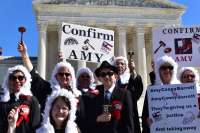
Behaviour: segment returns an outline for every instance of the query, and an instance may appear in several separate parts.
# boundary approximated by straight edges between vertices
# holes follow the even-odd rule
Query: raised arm
[[[35,70],[36,69],[34,69],[27,52],[26,45],[23,43],[19,43],[18,46],[18,50],[20,53],[24,63],[31,75],[32,80],[31,85],[31,90],[33,94],[37,99],[39,102],[41,106],[41,110],[43,111],[45,104],[46,99],[47,97],[51,92],[52,91],[50,87],[50,83],[42,78],[41,77]]]
[[[18,50],[21,55],[22,59],[24,63],[24,64],[30,73],[32,71],[33,67],[32,63],[29,57],[26,46],[23,42],[19,42],[18,45]]]

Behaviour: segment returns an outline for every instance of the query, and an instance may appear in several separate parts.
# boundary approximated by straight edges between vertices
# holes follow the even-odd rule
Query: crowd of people
[[[113,62],[104,61],[99,65],[93,73],[88,67],[80,68],[76,73],[73,67],[69,62],[63,61],[57,63],[54,68],[49,81],[44,80],[37,72],[30,61],[26,46],[23,42],[18,44],[18,50],[21,56],[25,66],[19,65],[9,68],[5,76],[2,88],[0,88],[0,133],[150,133],[151,120],[149,119],[147,94],[146,93],[142,115],[142,126],[140,126],[140,119],[138,113],[137,103],[143,92],[143,84],[141,76],[136,71],[134,62],[132,59],[128,60],[124,57],[120,56],[115,58]],[[178,83],[199,83],[199,76],[195,68],[189,67],[182,67],[177,74],[178,64],[170,57],[164,56],[152,63],[153,71],[150,73],[151,85],[180,84]],[[198,94],[200,90],[197,89]]]

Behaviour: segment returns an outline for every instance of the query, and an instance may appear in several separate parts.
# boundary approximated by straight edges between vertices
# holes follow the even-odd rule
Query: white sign
[[[200,118],[198,118],[199,112],[199,108],[197,98],[196,84],[189,84],[165,85],[151,86],[149,86],[147,90],[148,96],[149,113],[149,117],[153,122],[150,126],[151,133],[200,133]]]
[[[101,62],[105,60],[110,60],[113,58],[114,54],[114,31],[110,30],[101,29],[97,28],[84,26],[72,24],[64,23],[62,24],[61,35],[61,42],[60,49],[64,55],[65,60],[66,59],[75,60],[81,60],[91,62]]]
[[[161,56],[166,55],[170,56],[181,66],[199,66],[200,64],[199,58],[200,56],[200,26],[195,26],[193,27],[171,27],[157,28],[153,29],[153,48],[154,60]]]

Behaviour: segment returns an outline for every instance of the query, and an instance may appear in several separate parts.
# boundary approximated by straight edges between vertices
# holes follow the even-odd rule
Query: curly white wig
[[[69,69],[70,73],[71,73],[72,79],[70,82],[70,87],[71,87],[73,92],[76,97],[79,97],[77,96],[81,95],[81,93],[76,87],[76,83],[75,72],[73,67],[70,63],[66,62],[60,62],[55,65],[57,66],[55,66],[51,76],[51,81],[50,79],[51,88],[54,90],[52,91],[57,90],[61,89],[61,88],[56,78],[56,74],[58,73],[59,68],[63,67],[67,67],[65,68]]]
[[[118,66],[116,64],[117,60],[123,60],[125,64],[126,69],[125,69],[124,73],[120,75],[120,80],[122,84],[124,84],[128,83],[130,76],[130,71],[128,66],[128,62],[127,58],[122,56],[117,56],[119,57],[115,57],[114,60],[113,65],[116,66]]]
[[[9,83],[9,77],[12,73],[13,75],[13,72],[19,70],[17,71],[21,71],[24,75],[26,79],[26,80],[22,87],[21,87],[19,92],[15,93],[16,98],[18,99],[20,94],[32,96],[32,93],[30,89],[31,87],[31,80],[32,82],[31,76],[27,69],[22,65],[16,65],[16,66],[9,68],[8,69],[5,77],[3,83],[2,87],[0,91],[1,92],[0,99],[1,102],[6,102],[10,100]]]
[[[160,73],[159,70],[162,65],[166,64],[170,64],[174,68],[172,72],[172,78],[170,82],[170,84],[176,84],[181,83],[177,80],[177,76],[176,78],[177,74],[178,64],[175,62],[173,58],[166,55],[163,56],[157,59],[155,63],[156,63],[155,66],[156,80],[155,84],[159,85],[162,84],[163,84],[160,77]]]
[[[191,67],[182,67],[179,71],[178,75],[178,79],[181,80],[182,75],[185,71],[189,71],[188,70],[193,72],[195,76],[195,82],[197,82],[198,84],[199,80],[199,76],[198,72],[195,68]]]
[[[90,84],[91,86],[94,82],[94,78],[93,73],[88,67],[84,67],[80,68],[77,72],[76,76],[77,82],[76,81],[77,84],[77,88],[79,86],[78,79],[79,78],[81,74],[86,73],[90,76]]]
[[[76,117],[75,113],[76,114],[77,101],[73,93],[65,89],[60,89],[58,90],[53,91],[51,95],[49,97],[48,95],[47,101],[45,107],[43,119],[42,126],[35,132],[40,133],[54,133],[54,128],[50,121],[50,113],[52,106],[52,104],[57,97],[62,96],[66,97],[69,100],[71,109],[69,111],[69,118],[67,122],[67,124],[65,128],[65,133],[78,133],[77,128],[77,126],[75,122]]]

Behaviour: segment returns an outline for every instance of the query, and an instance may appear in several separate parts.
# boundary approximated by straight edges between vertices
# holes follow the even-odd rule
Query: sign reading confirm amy
[[[153,29],[153,47],[154,59],[163,55],[166,54],[169,56],[173,57],[176,62],[181,66],[199,66],[200,64],[199,60],[200,52],[200,26],[194,26],[192,27],[171,27],[157,28]]]
[[[194,84],[179,84],[175,85],[167,85],[151,86],[147,89],[148,91],[149,116],[149,118],[154,122],[150,125],[151,133],[200,133],[200,118],[198,118],[199,111],[197,97],[196,85]]]
[[[107,60],[111,59],[114,55],[114,31],[101,29],[97,28],[89,27],[78,25],[63,23],[62,25],[61,44],[61,50],[64,54],[64,58],[66,59],[77,60],[82,60],[92,62],[102,62],[103,60]]]

